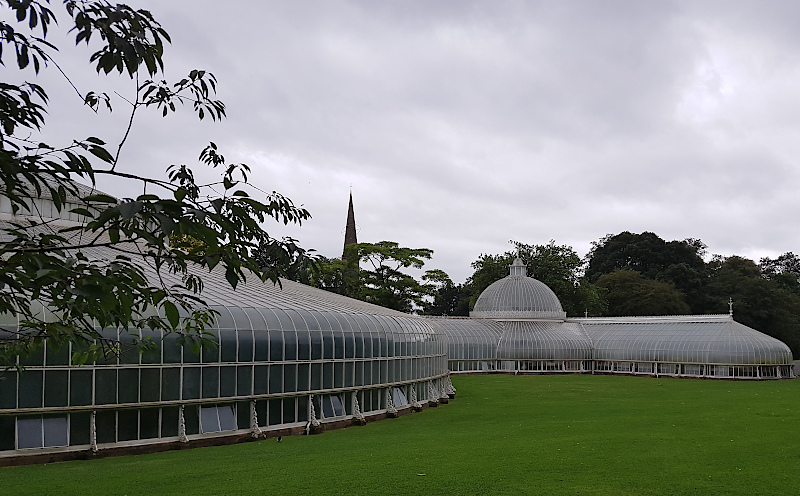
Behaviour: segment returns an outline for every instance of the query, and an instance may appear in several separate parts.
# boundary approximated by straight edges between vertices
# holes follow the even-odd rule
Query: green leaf
[[[174,303],[168,300],[163,302],[163,307],[167,318],[172,328],[177,328],[180,320],[179,313],[177,308]]]

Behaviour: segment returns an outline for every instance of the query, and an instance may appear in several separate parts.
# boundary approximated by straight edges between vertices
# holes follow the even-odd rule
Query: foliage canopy
[[[190,106],[199,118],[224,119],[226,106],[214,97],[218,80],[209,72],[193,69],[185,78],[170,84],[163,79],[165,45],[171,41],[167,32],[148,11],[101,1],[63,0],[63,6],[75,43],[90,48],[88,60],[98,74],[124,74],[134,83],[133,94],[125,98],[127,130],[112,146],[98,136],[76,137],[65,143],[46,143],[36,139],[44,129],[49,96],[45,88],[34,82],[39,71],[59,69],[57,44],[47,38],[56,15],[46,2],[27,0],[3,0],[0,4],[16,21],[0,21],[0,64],[15,68],[20,84],[0,83],[0,194],[6,199],[14,216],[0,222],[0,313],[17,315],[20,326],[2,328],[0,351],[8,360],[47,339],[54,344],[81,343],[86,351],[73,359],[84,362],[100,353],[115,351],[118,343],[105,341],[97,331],[103,327],[146,328],[180,333],[183,338],[199,341],[213,313],[202,300],[203,270],[221,270],[233,289],[249,275],[274,282],[307,255],[292,239],[274,239],[261,225],[268,219],[297,224],[310,217],[309,212],[278,193],[262,194],[248,182],[249,166],[227,162],[213,142],[200,153],[199,162],[218,171],[219,180],[209,184],[197,183],[191,166],[170,164],[164,177],[141,176],[138,165],[125,162],[123,148],[137,113],[150,108],[167,117],[181,106]],[[141,193],[121,200],[95,191],[88,194],[76,180],[93,185],[100,176],[111,176],[130,182],[128,190]],[[49,198],[62,216],[67,210],[86,219],[81,223],[55,222],[40,214],[36,198]],[[89,91],[81,94],[83,103],[98,113],[102,108],[112,111],[112,99],[106,94]],[[253,255],[258,248],[269,253],[272,263],[262,264]],[[113,258],[92,256],[97,247],[113,251]],[[169,284],[160,275],[175,274],[181,283]]]

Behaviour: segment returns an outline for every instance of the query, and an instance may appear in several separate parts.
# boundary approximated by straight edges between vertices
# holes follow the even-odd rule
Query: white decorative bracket
[[[181,405],[179,411],[179,441],[184,443],[188,442],[188,438],[186,434],[186,427],[184,411],[184,405]]]
[[[258,418],[256,408],[256,401],[252,399],[250,403],[251,417],[250,421],[251,435],[253,438],[257,438],[263,435],[263,432],[258,425]]]
[[[90,444],[92,452],[98,452],[97,441],[96,418],[96,411],[92,411],[90,418]]]

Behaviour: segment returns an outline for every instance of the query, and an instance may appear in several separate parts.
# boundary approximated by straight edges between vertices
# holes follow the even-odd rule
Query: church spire
[[[345,231],[344,247],[346,248],[348,245],[357,243],[356,227],[353,204],[352,189],[350,193],[347,221]],[[344,249],[342,258],[343,260],[346,258]]]

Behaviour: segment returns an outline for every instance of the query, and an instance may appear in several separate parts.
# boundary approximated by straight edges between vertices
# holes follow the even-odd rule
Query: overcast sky
[[[211,70],[219,80],[219,97],[227,104],[228,119],[221,123],[197,122],[190,110],[164,119],[154,113],[139,116],[122,156],[122,169],[159,175],[169,163],[192,164],[207,141],[217,142],[228,161],[250,164],[254,183],[268,191],[277,190],[310,210],[314,218],[297,230],[274,226],[273,235],[289,234],[325,256],[341,255],[348,196],[352,184],[360,241],[394,240],[405,246],[431,248],[435,252],[429,268],[442,268],[458,283],[471,274],[470,263],[481,254],[507,251],[511,239],[538,245],[552,239],[585,254],[592,243],[608,233],[653,231],[665,239],[701,238],[713,253],[759,257],[800,250],[798,222],[800,169],[800,2],[790,1],[453,1],[305,1],[131,0],[131,5],[150,9],[174,39],[165,56],[167,80],[177,80],[192,68]],[[60,76],[50,75],[51,112],[46,134],[52,142],[85,134],[118,142],[127,125],[124,102],[117,98],[113,115],[94,117]],[[62,62],[81,92],[114,89],[129,96],[134,86],[126,78],[98,78],[86,72],[88,51],[63,50]],[[136,195],[115,182],[100,185],[119,197]],[[68,45],[57,31],[48,40]],[[63,17],[59,1],[53,7]]]

